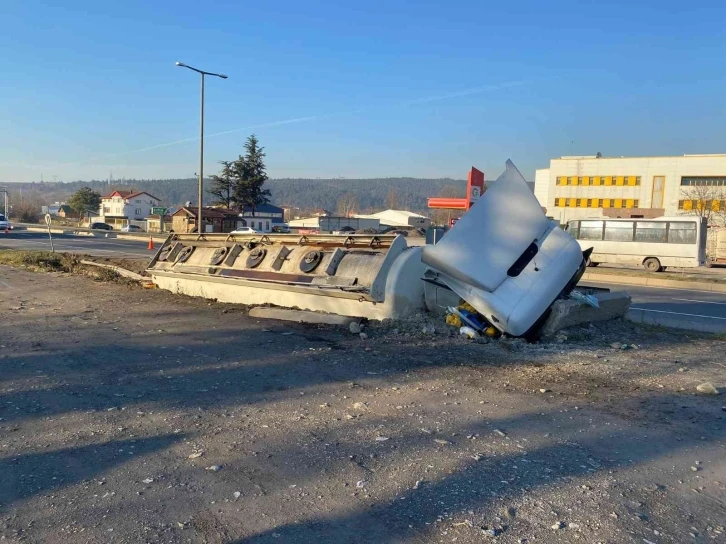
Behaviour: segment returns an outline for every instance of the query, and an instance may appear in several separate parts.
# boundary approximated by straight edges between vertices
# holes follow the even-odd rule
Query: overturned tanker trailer
[[[508,160],[505,172],[487,186],[487,190],[466,215],[436,245],[408,247],[405,237],[378,235],[329,236],[204,234],[172,234],[154,256],[147,270],[158,287],[177,293],[249,305],[272,305],[373,319],[401,318],[426,310],[440,311],[460,298],[465,300],[503,333],[518,336],[532,335],[544,321],[552,304],[572,290],[584,272],[586,259],[577,242],[546,217],[535,197],[514,165]]]

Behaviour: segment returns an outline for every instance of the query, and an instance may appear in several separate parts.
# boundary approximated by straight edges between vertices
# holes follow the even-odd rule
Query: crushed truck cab
[[[526,336],[534,334],[546,317],[549,309],[558,297],[569,294],[585,271],[585,259],[577,241],[546,217],[539,203],[512,161],[507,161],[504,173],[496,180],[488,185],[486,191],[478,201],[436,245],[425,246],[421,260],[429,267],[423,279],[447,287],[469,303],[497,329],[513,336]]]

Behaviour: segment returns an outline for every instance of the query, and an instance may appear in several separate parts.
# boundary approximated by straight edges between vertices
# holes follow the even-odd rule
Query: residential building
[[[236,229],[239,221],[238,212],[225,208],[203,207],[203,219],[205,227],[202,231],[208,233],[230,232]],[[176,211],[172,216],[172,229],[177,233],[181,233],[196,232],[197,222],[198,208],[185,206]]]
[[[80,217],[78,213],[72,209],[69,205],[63,204],[58,207],[58,211],[56,213],[57,216],[68,219],[77,219]]]
[[[146,232],[154,233],[165,232],[169,232],[172,228],[172,215],[164,215],[163,218],[156,214],[151,214],[146,219]],[[161,221],[163,221],[163,230],[161,227]]]
[[[160,200],[147,192],[141,191],[120,191],[116,190],[102,198],[102,203],[100,213],[100,220],[115,227],[119,228],[131,222],[138,222],[143,221],[151,214],[152,208],[159,206]]]
[[[599,155],[564,157],[550,160],[550,168],[537,170],[535,180],[535,195],[546,210],[547,215],[563,223],[571,219],[591,217],[657,217],[692,213],[700,207],[707,206],[714,210],[726,210],[726,154],[653,157],[603,157]]]
[[[254,208],[248,207],[244,208],[239,215],[240,219],[239,226],[247,226],[255,229],[261,232],[271,232],[273,227],[277,226],[281,226],[285,223],[284,218],[285,210],[281,207],[275,206],[271,204],[263,204]]]

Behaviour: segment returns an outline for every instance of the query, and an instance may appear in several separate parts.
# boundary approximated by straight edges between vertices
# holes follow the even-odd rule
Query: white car
[[[230,234],[261,234],[261,232],[250,227],[239,227],[239,228],[235,230],[230,232]]]
[[[4,215],[0,214],[0,231],[4,231],[6,229],[11,230],[14,228],[13,227]]]
[[[142,232],[143,230],[142,228],[136,225],[132,225],[130,224],[121,228],[121,232],[127,233],[136,232]]]

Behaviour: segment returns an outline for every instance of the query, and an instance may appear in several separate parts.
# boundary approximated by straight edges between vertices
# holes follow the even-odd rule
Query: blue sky
[[[68,180],[115,177],[191,177],[198,169],[198,75],[173,65],[178,60],[203,69],[229,74],[229,80],[208,79],[206,90],[206,132],[205,145],[205,173],[215,172],[218,161],[237,157],[248,134],[255,132],[267,150],[268,173],[274,177],[366,177],[381,176],[464,177],[473,164],[495,178],[510,157],[529,178],[552,157],[571,154],[654,155],[726,152],[726,8],[723,2],[549,2],[403,1],[332,2],[282,0],[275,2],[219,1],[31,2],[0,2],[0,182],[61,179]]]

